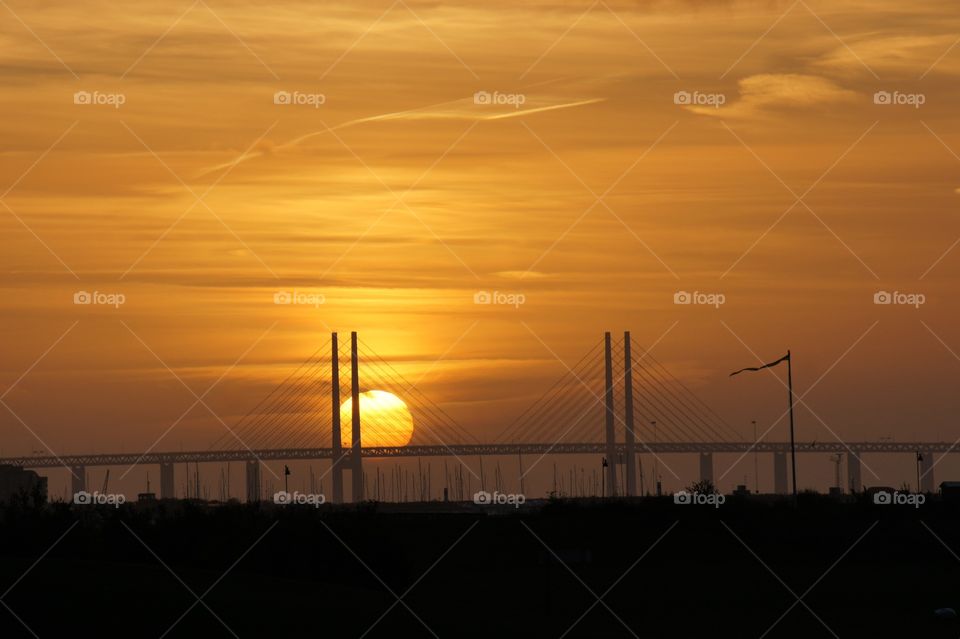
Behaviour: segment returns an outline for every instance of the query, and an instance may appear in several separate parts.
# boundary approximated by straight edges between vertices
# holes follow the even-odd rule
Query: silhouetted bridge
[[[248,485],[259,481],[259,464],[270,461],[333,460],[336,454],[333,448],[313,448],[162,452],[13,457],[0,459],[0,464],[11,464],[32,469],[70,467],[74,473],[74,490],[84,490],[85,469],[91,467],[159,465],[161,470],[161,497],[174,497],[173,468],[174,464],[247,462],[248,468]],[[363,447],[362,456],[369,459],[434,457],[531,456],[588,454],[605,455],[608,451],[604,443],[470,444],[388,447]],[[915,442],[822,442],[796,443],[796,453],[824,453],[845,455],[847,459],[849,488],[856,490],[862,489],[860,457],[867,453],[922,454],[922,490],[935,491],[933,468],[935,454],[960,453],[960,447],[947,442]],[[741,454],[764,453],[774,455],[774,491],[784,495],[787,491],[787,458],[791,445],[787,442],[668,442],[643,444],[638,452],[656,455],[669,454],[698,454],[700,458],[700,478],[713,480],[713,453]],[[615,446],[616,459],[622,459],[627,452],[624,443]],[[341,455],[346,466],[352,462],[348,452]]]
[[[791,450],[788,442],[747,441],[647,351],[632,353],[629,332],[615,342],[609,333],[573,366],[552,386],[491,442],[481,442],[352,333],[349,346],[340,343],[333,333],[329,347],[323,346],[232,427],[220,420],[227,432],[204,451],[155,452],[163,437],[144,453],[25,456],[0,459],[0,463],[36,468],[65,467],[71,471],[73,492],[86,488],[86,467],[127,466],[159,465],[161,498],[175,497],[174,464],[244,462],[247,499],[261,499],[260,469],[269,461],[329,460],[333,503],[344,502],[343,472],[349,471],[354,502],[365,496],[363,458],[452,457],[464,464],[465,458],[508,456],[541,458],[546,455],[602,455],[606,482],[611,494],[637,495],[637,464],[640,455],[698,454],[700,478],[714,480],[713,455],[766,453],[773,456],[774,492],[787,494],[787,456]],[[933,492],[935,455],[960,451],[948,442],[834,441],[796,442],[796,453],[839,454],[835,463],[847,462],[847,490],[861,490],[861,455],[877,453],[918,455],[920,489]],[[388,390],[405,401],[415,424],[413,439],[405,446],[370,445],[395,440],[399,428],[396,414],[368,411],[360,421],[360,359],[366,389]],[[341,400],[341,378],[348,379],[349,410]],[[622,373],[614,374],[613,359],[622,360]],[[328,401],[329,412],[317,408],[321,399]]]

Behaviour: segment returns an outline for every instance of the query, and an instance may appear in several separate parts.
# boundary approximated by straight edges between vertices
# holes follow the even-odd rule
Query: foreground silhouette
[[[300,630],[339,636],[439,636],[443,637],[554,636],[582,637],[753,636],[797,637],[838,636],[957,636],[956,620],[936,618],[934,609],[960,606],[960,563],[943,544],[960,550],[960,507],[931,500],[920,508],[875,505],[865,494],[847,503],[802,493],[799,506],[786,499],[748,500],[729,497],[721,507],[677,506],[672,498],[619,501],[555,501],[488,509],[471,504],[430,504],[299,507],[169,501],[113,507],[89,507],[16,501],[0,511],[0,573],[8,591],[0,618],[5,637],[38,635],[163,636],[206,636],[280,636]]]

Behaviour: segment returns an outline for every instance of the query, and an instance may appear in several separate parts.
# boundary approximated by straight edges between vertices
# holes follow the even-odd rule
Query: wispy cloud
[[[856,98],[856,92],[842,87],[825,78],[812,75],[790,74],[758,74],[739,80],[738,87],[740,95],[738,100],[728,102],[720,108],[709,106],[688,106],[687,109],[697,114],[725,118],[760,118],[778,111],[807,109],[819,106],[851,101]]]
[[[852,50],[839,45],[813,62],[815,67],[829,71],[859,73],[863,70],[863,62],[880,73],[890,73],[905,72],[914,77],[926,69],[960,39],[960,33],[936,35],[882,35],[859,40],[851,44]],[[943,59],[937,67],[940,72],[956,74],[960,71],[960,65],[956,60]]]

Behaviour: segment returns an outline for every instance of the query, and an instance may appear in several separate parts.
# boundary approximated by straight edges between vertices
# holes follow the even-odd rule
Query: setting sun
[[[361,433],[362,445],[366,447],[387,446],[406,446],[411,441],[414,430],[413,418],[406,404],[394,394],[379,390],[373,390],[360,393]],[[342,445],[347,448],[351,447],[352,429],[351,425],[352,397],[341,405],[341,437]]]

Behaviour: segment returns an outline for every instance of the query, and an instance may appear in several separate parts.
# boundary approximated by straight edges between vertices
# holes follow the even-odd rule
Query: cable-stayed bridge
[[[74,492],[85,489],[87,467],[159,465],[161,498],[175,497],[174,464],[244,462],[248,500],[262,497],[261,470],[268,461],[327,460],[334,503],[344,501],[344,475],[350,476],[349,496],[357,502],[370,494],[363,470],[364,458],[449,457],[476,475],[469,461],[488,456],[528,456],[528,467],[549,455],[601,455],[605,462],[607,494],[628,496],[650,491],[637,490],[637,461],[642,454],[654,460],[667,453],[686,453],[699,455],[699,478],[714,480],[713,454],[773,454],[774,491],[786,494],[788,442],[748,441],[648,352],[631,341],[629,332],[615,339],[608,333],[498,435],[483,442],[427,396],[353,333],[348,343],[335,334],[235,424],[226,426],[225,433],[204,450],[165,452],[152,449],[139,453],[29,456],[2,458],[0,462],[30,468],[69,468]],[[861,456],[865,453],[920,453],[921,489],[934,491],[934,455],[955,451],[948,442],[834,442],[796,442],[796,453],[842,454],[847,460],[848,490],[861,489]],[[406,406],[400,411],[361,391],[384,391],[402,399]]]

